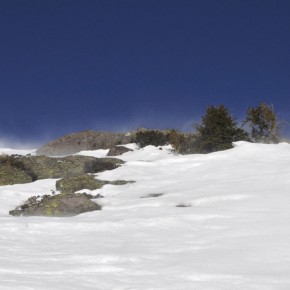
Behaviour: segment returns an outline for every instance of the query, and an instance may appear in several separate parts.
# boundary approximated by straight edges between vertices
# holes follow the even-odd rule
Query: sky
[[[261,101],[273,106],[280,119],[290,122],[289,110],[290,106],[290,1],[285,0],[95,0],[0,0],[0,97],[1,103],[0,126],[0,139],[44,142],[68,133],[89,129],[95,130],[126,131],[140,127],[157,128],[173,128],[190,131],[193,122],[198,122],[208,106],[224,104],[239,121],[244,118],[248,107],[257,106]]]

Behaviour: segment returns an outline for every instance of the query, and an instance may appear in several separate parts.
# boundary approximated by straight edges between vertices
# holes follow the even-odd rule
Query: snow
[[[0,155],[4,154],[7,155],[11,155],[15,154],[20,155],[35,154],[36,149],[16,149],[4,148],[0,148]]]
[[[89,151],[91,150],[81,151],[75,154],[76,155],[91,156],[91,157],[102,158],[106,157],[109,151],[109,149],[98,149],[100,150]]]
[[[93,193],[101,193],[105,198],[96,200],[104,206],[102,211],[96,211],[69,218],[22,217],[16,218],[8,215],[8,211],[30,196],[48,193],[55,188],[55,179],[43,180],[27,184],[0,187],[0,289],[63,289],[132,290],[234,290],[239,289],[290,290],[290,193],[290,145],[285,143],[275,145],[253,144],[236,141],[234,149],[203,155],[199,154],[183,156],[173,154],[170,147],[157,148],[153,146],[140,149],[130,145],[134,150],[117,157],[127,162],[117,169],[96,174],[97,178],[108,180],[124,179],[137,181],[123,185],[106,185]],[[100,151],[81,152],[93,156],[101,156]]]

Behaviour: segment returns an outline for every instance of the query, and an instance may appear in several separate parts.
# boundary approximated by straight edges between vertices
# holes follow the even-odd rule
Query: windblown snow
[[[213,290],[290,289],[290,145],[283,143],[275,145],[252,144],[238,141],[233,149],[204,155],[174,155],[169,147],[158,148],[151,146],[140,149],[131,144],[134,151],[118,156],[127,163],[112,171],[107,171],[96,175],[98,179],[111,180],[133,180],[137,182],[124,185],[107,185],[93,192],[102,194],[105,198],[96,200],[102,203],[103,210],[68,218],[22,217],[10,217],[8,212],[31,195],[46,194],[55,189],[55,180],[41,180],[34,183],[0,187],[0,289],[22,289],[53,290],[57,289],[132,290]],[[80,152],[101,158],[108,152],[104,151]],[[30,152],[2,149],[9,154],[17,153],[26,154]]]

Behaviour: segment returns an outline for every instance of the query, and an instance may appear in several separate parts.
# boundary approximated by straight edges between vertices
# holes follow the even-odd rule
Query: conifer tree
[[[231,116],[228,109],[224,105],[216,106],[212,106],[208,107],[206,113],[202,118],[202,123],[194,127],[196,128],[195,136],[196,139],[195,144],[197,151],[201,153],[205,153],[228,149],[232,147],[232,142],[242,140],[249,140],[247,132],[240,128],[239,128],[235,118]]]

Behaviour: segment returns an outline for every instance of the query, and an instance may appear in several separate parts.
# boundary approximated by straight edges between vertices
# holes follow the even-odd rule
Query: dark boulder
[[[130,133],[120,133],[106,132],[86,131],[82,131],[84,132],[75,133],[67,135],[52,141],[44,145],[36,151],[37,155],[60,156],[72,154],[76,153],[80,151],[87,150],[108,149],[113,147],[119,144],[126,144],[131,142],[131,138]]]
[[[125,163],[124,161],[116,158],[100,158],[88,157],[93,159],[87,160],[84,164],[84,173],[96,173],[101,172],[107,170],[112,170],[120,166],[120,165]],[[84,157],[89,158],[86,156],[81,156]],[[66,157],[64,159],[68,158],[70,157]]]
[[[123,154],[124,153],[129,152],[134,150],[127,148],[126,147],[117,145],[117,146],[114,147],[110,149],[107,155],[108,156],[118,156]]]

